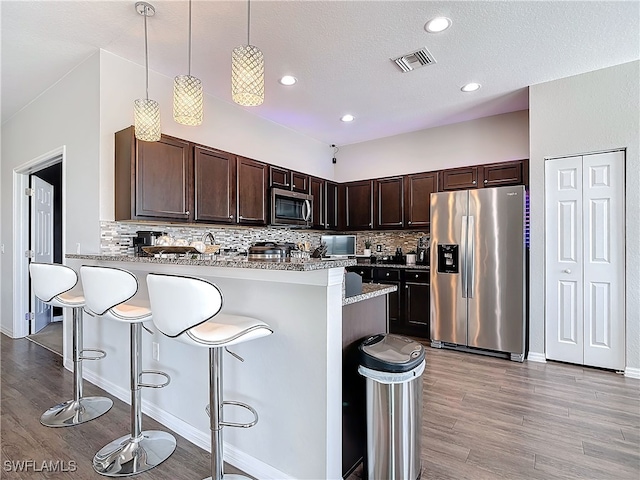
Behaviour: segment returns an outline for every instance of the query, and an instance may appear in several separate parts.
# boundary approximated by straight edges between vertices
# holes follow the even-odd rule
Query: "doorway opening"
[[[30,250],[33,254],[31,261],[61,264],[63,259],[62,254],[62,161],[50,166],[34,172],[30,176],[31,207],[29,211],[30,218],[29,223]],[[32,312],[28,339],[62,356],[62,330],[63,312],[61,307],[51,307],[30,294],[30,312]]]
[[[13,325],[12,338],[19,338],[35,334],[41,337],[30,339],[53,351],[62,355],[66,348],[64,321],[43,322],[37,325],[34,318],[37,306],[30,284],[29,269],[30,261],[49,261],[55,263],[63,263],[63,256],[65,241],[64,227],[65,223],[65,148],[64,146],[29,161],[15,168],[13,181],[14,207],[13,211],[14,241],[13,255],[14,259]],[[32,210],[32,199],[36,197],[31,195],[31,191],[38,186],[43,187],[51,196],[49,210],[40,210],[36,215]],[[38,243],[43,244],[43,238],[48,245],[48,257],[38,257],[35,250]],[[63,312],[51,310],[51,320],[63,320]],[[50,213],[49,221],[37,223],[34,215],[45,216]]]

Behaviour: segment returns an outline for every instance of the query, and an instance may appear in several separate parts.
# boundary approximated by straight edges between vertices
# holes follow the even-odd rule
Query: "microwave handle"
[[[308,199],[304,201],[303,209],[302,214],[303,212],[303,219],[308,222],[310,219],[312,211],[311,208],[311,204],[309,200]],[[306,208],[306,212],[305,214],[305,210]]]

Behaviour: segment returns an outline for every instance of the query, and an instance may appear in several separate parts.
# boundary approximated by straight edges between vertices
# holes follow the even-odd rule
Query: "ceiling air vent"
[[[429,51],[425,47],[418,50],[393,59],[392,60],[400,68],[402,72],[408,72],[420,67],[436,63],[435,59]]]

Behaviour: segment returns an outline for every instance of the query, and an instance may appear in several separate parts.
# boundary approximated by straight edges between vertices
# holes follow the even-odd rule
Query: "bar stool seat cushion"
[[[91,266],[85,265],[80,268],[85,294],[87,300],[85,309],[89,314],[108,319],[129,323],[140,323],[152,320],[151,310],[145,306],[141,306],[126,302],[134,296],[138,290],[138,283],[136,277],[130,272],[122,269],[110,267]]]
[[[57,307],[76,307],[84,305],[85,300],[82,295],[76,295],[68,293],[72,288],[76,286],[78,279],[76,272],[69,267],[59,264],[55,264],[37,263],[33,262],[29,266],[35,296],[45,303]]]
[[[147,277],[150,302],[153,307],[153,322],[163,334],[188,344],[208,348],[215,348],[229,346],[269,335],[274,332],[269,325],[255,318],[221,312],[223,301],[222,293],[215,284],[200,278],[150,273]]]
[[[152,319],[151,310],[147,307],[124,303],[111,308],[104,316],[112,319],[131,323],[145,322]]]
[[[208,348],[228,346],[263,337],[272,333],[272,329],[266,324],[254,318],[243,316],[219,313],[213,319],[192,328],[177,338],[187,343]]]
[[[60,304],[54,306],[73,307],[80,307],[85,305],[85,299],[83,295],[73,295],[66,292],[61,294],[56,297]]]

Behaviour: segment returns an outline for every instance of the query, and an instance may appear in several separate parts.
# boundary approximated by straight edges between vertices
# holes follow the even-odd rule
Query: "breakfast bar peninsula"
[[[77,270],[83,265],[103,265],[129,270],[138,277],[139,291],[130,303],[147,304],[148,298],[145,276],[150,272],[199,277],[215,283],[224,294],[223,312],[254,317],[269,323],[275,334],[258,340],[229,348],[245,362],[224,354],[224,395],[226,399],[248,403],[258,411],[260,421],[250,429],[227,428],[223,430],[225,460],[256,478],[267,479],[341,479],[343,474],[342,446],[343,424],[343,308],[353,308],[353,304],[360,302],[376,313],[365,316],[345,315],[345,322],[367,322],[355,329],[365,335],[387,331],[386,295],[396,287],[367,285],[362,296],[344,299],[344,267],[354,265],[356,260],[293,259],[281,262],[251,261],[244,259],[167,258],[105,255],[66,254],[66,264]],[[168,338],[149,325],[154,332],[143,336],[142,356],[144,368],[166,371],[171,377],[171,385],[162,389],[146,389],[143,393],[143,412],[204,449],[209,449],[209,421],[205,408],[208,396],[207,352]],[[108,356],[98,365],[84,367],[87,379],[128,403],[128,354],[121,341],[128,336],[127,326],[86,316],[85,321],[85,343],[107,351]],[[245,422],[251,419],[242,409],[224,408],[224,421]]]

